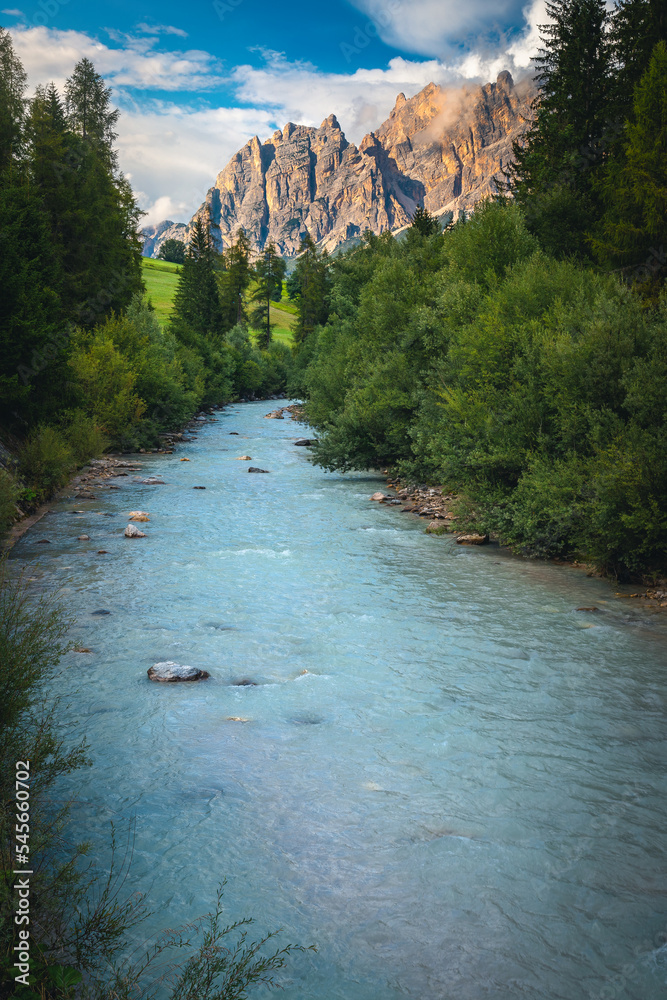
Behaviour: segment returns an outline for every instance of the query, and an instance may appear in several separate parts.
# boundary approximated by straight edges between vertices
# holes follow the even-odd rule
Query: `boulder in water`
[[[268,473],[269,471],[270,470],[265,470],[255,467],[249,467],[248,472],[251,473]]]
[[[302,438],[298,438],[294,443],[295,446],[304,446],[302,447],[311,446],[317,444],[317,439]]]
[[[178,664],[172,661],[163,661],[153,665],[147,672],[148,677],[151,681],[172,683],[177,682],[185,682],[196,681],[206,679],[210,676],[208,672],[192,666]]]
[[[464,545],[486,545],[489,541],[489,535],[473,534],[457,536],[457,544]]]
[[[141,532],[134,524],[128,524],[124,531],[124,536],[128,538],[143,538],[147,537],[145,533]]]
[[[386,499],[386,495],[381,492],[376,492],[369,498],[373,501],[379,501],[377,502],[383,501]]]

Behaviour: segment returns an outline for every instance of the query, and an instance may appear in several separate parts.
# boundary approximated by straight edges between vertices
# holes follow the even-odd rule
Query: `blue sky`
[[[545,21],[543,0],[338,0],[315,3],[297,0],[279,5],[262,0],[118,1],[94,5],[83,0],[22,0],[1,10],[0,24],[10,29],[32,86],[52,80],[61,86],[79,57],[87,55],[112,88],[114,100],[122,110],[119,139],[120,165],[130,178],[149,223],[168,218],[187,222],[231,155],[256,133],[262,140],[287,121],[317,125],[333,111],[350,141],[358,141],[387,117],[400,90],[410,97],[431,81],[447,85],[492,79],[506,67],[516,75],[526,71],[537,43],[536,25]]]

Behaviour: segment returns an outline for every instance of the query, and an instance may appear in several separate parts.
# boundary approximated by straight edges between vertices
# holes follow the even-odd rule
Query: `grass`
[[[142,264],[142,276],[146,286],[147,294],[155,310],[157,318],[161,325],[165,325],[171,313],[181,265],[143,257]]]
[[[151,301],[160,324],[164,327],[171,314],[181,265],[171,263],[150,258],[143,258],[142,263],[143,278],[146,286],[147,294]],[[292,346],[293,340],[292,330],[296,320],[297,306],[288,300],[284,286],[281,303],[271,303],[270,312],[271,323],[275,324],[272,334],[273,339],[277,342]],[[249,294],[253,291],[250,285]]]

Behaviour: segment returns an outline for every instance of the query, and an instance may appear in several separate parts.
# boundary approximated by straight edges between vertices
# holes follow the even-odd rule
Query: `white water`
[[[93,854],[105,861],[110,824],[136,817],[137,835],[130,887],[147,890],[158,913],[150,927],[178,925],[209,908],[223,876],[230,918],[254,914],[260,930],[283,926],[285,939],[319,947],[291,961],[284,996],[290,1000],[432,1000],[624,998],[654,1000],[665,995],[667,917],[665,755],[666,628],[662,617],[615,598],[612,586],[567,568],[521,562],[493,548],[469,549],[424,534],[424,522],[368,501],[382,481],[369,475],[325,475],[292,442],[303,430],[290,421],[263,420],[268,403],[230,408],[172,456],[145,456],[144,473],[163,475],[167,486],[143,486],[126,477],[94,503],[61,502],[14,550],[14,558],[29,564],[38,589],[59,587],[78,620],[73,636],[94,654],[68,654],[59,685],[88,736],[95,765],[74,779],[76,829],[93,841]],[[206,668],[212,679],[196,685],[157,685],[146,680],[147,667],[165,658]],[[150,512],[144,540],[123,539],[127,511]],[[248,475],[244,452],[271,475]],[[233,686],[246,677],[258,686]]]

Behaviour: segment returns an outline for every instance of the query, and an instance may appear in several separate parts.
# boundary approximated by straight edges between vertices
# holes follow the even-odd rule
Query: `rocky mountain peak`
[[[479,200],[496,192],[494,179],[511,159],[513,142],[528,128],[530,101],[535,91],[529,83],[516,87],[510,73],[503,70],[495,82],[482,87],[446,88],[430,83],[410,99],[401,92],[388,119],[363,138],[358,147],[347,140],[334,113],[326,117],[319,128],[288,123],[262,143],[255,135],[235,154],[220,173],[197,214],[206,207],[225,247],[234,241],[237,228],[242,227],[258,251],[271,240],[283,256],[294,256],[306,232],[330,250],[367,229],[377,233],[407,225],[417,206],[422,205],[433,213],[469,211]],[[152,232],[149,251],[156,255],[163,238],[162,232]],[[164,233],[173,233],[173,227],[165,225]]]

